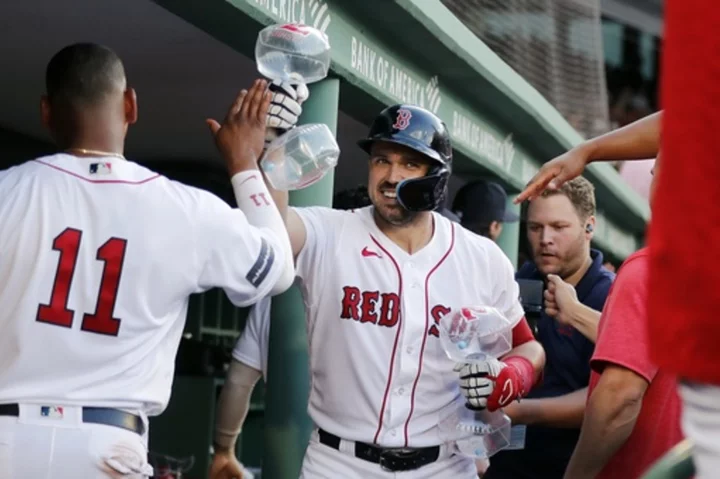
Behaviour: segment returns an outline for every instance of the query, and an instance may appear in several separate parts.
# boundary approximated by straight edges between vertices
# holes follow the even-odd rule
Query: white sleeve
[[[251,226],[242,210],[232,208],[219,198],[205,191],[196,190],[198,213],[192,216],[196,241],[196,260],[199,271],[197,292],[205,291],[214,287],[223,288],[231,302],[238,307],[244,307],[254,303],[268,294],[279,278],[284,268],[282,248],[275,234],[267,229]]]
[[[232,357],[236,360],[243,363],[252,368],[262,372],[264,378],[266,378],[269,335],[271,297],[264,297],[250,309],[245,327],[232,352]]]
[[[334,244],[335,219],[344,212],[325,207],[303,207],[294,209],[304,224],[306,232],[306,238],[305,243],[297,257],[296,266],[296,274],[301,280],[306,281],[314,275],[319,274],[325,253],[330,251]]]
[[[514,269],[509,259],[499,247],[493,243],[493,248],[488,251],[490,260],[493,283],[493,306],[501,312],[511,323],[514,327],[524,316],[524,310],[521,304],[520,297],[519,286],[515,279]]]

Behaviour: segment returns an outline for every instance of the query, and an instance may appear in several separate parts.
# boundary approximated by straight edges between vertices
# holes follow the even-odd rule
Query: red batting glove
[[[492,412],[506,406],[515,400],[525,396],[529,391],[532,386],[534,377],[534,368],[529,360],[523,357],[517,356],[504,358],[502,362],[506,365],[499,373],[495,379],[495,386],[487,401],[487,410]]]

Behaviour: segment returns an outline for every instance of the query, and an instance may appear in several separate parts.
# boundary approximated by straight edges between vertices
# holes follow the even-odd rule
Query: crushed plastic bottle
[[[323,124],[305,124],[290,130],[269,144],[260,162],[260,166],[269,182],[273,188],[282,191],[289,191],[303,189],[320,180],[328,171],[336,166],[340,153],[336,140],[329,128]]]

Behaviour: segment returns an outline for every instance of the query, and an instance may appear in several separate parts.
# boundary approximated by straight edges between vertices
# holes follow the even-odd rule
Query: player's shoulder
[[[230,209],[231,207],[227,202],[215,194],[207,190],[186,184],[179,181],[162,176],[159,180],[158,185],[163,191],[163,195],[173,200],[188,211],[211,209]]]
[[[27,185],[32,184],[38,181],[42,181],[43,177],[42,172],[46,167],[34,160],[29,160],[0,171],[0,189],[7,193],[18,188],[22,189],[26,189]]]
[[[0,179],[15,179],[24,177],[35,174],[38,171],[42,169],[42,165],[35,160],[28,160],[10,167],[6,169],[0,170]]]

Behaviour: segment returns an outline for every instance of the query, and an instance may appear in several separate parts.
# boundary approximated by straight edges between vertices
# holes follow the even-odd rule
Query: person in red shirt
[[[590,478],[637,478],[684,437],[681,431],[681,403],[677,391],[676,376],[660,367],[651,359],[648,330],[649,279],[650,257],[648,248],[643,248],[630,256],[622,266],[611,289],[600,320],[597,344],[591,362],[591,375],[586,409],[579,440],[565,474],[567,479]],[[656,185],[654,175],[651,196]],[[654,170],[660,167],[657,159]]]
[[[720,23],[720,3],[712,0],[668,0],[665,6],[665,36],[662,66],[662,100],[665,111],[662,122],[662,148],[665,164],[658,180],[654,211],[657,216],[650,225],[649,242],[651,253],[650,290],[653,296],[649,313],[654,320],[650,325],[652,353],[655,361],[678,374],[681,379],[680,393],[683,400],[683,429],[694,442],[693,455],[698,478],[720,478],[720,321],[716,318],[720,304],[720,248],[720,208],[714,198],[720,191],[720,164],[717,147],[720,128],[720,40],[717,28]],[[678,225],[687,232],[692,234],[679,234]]]

